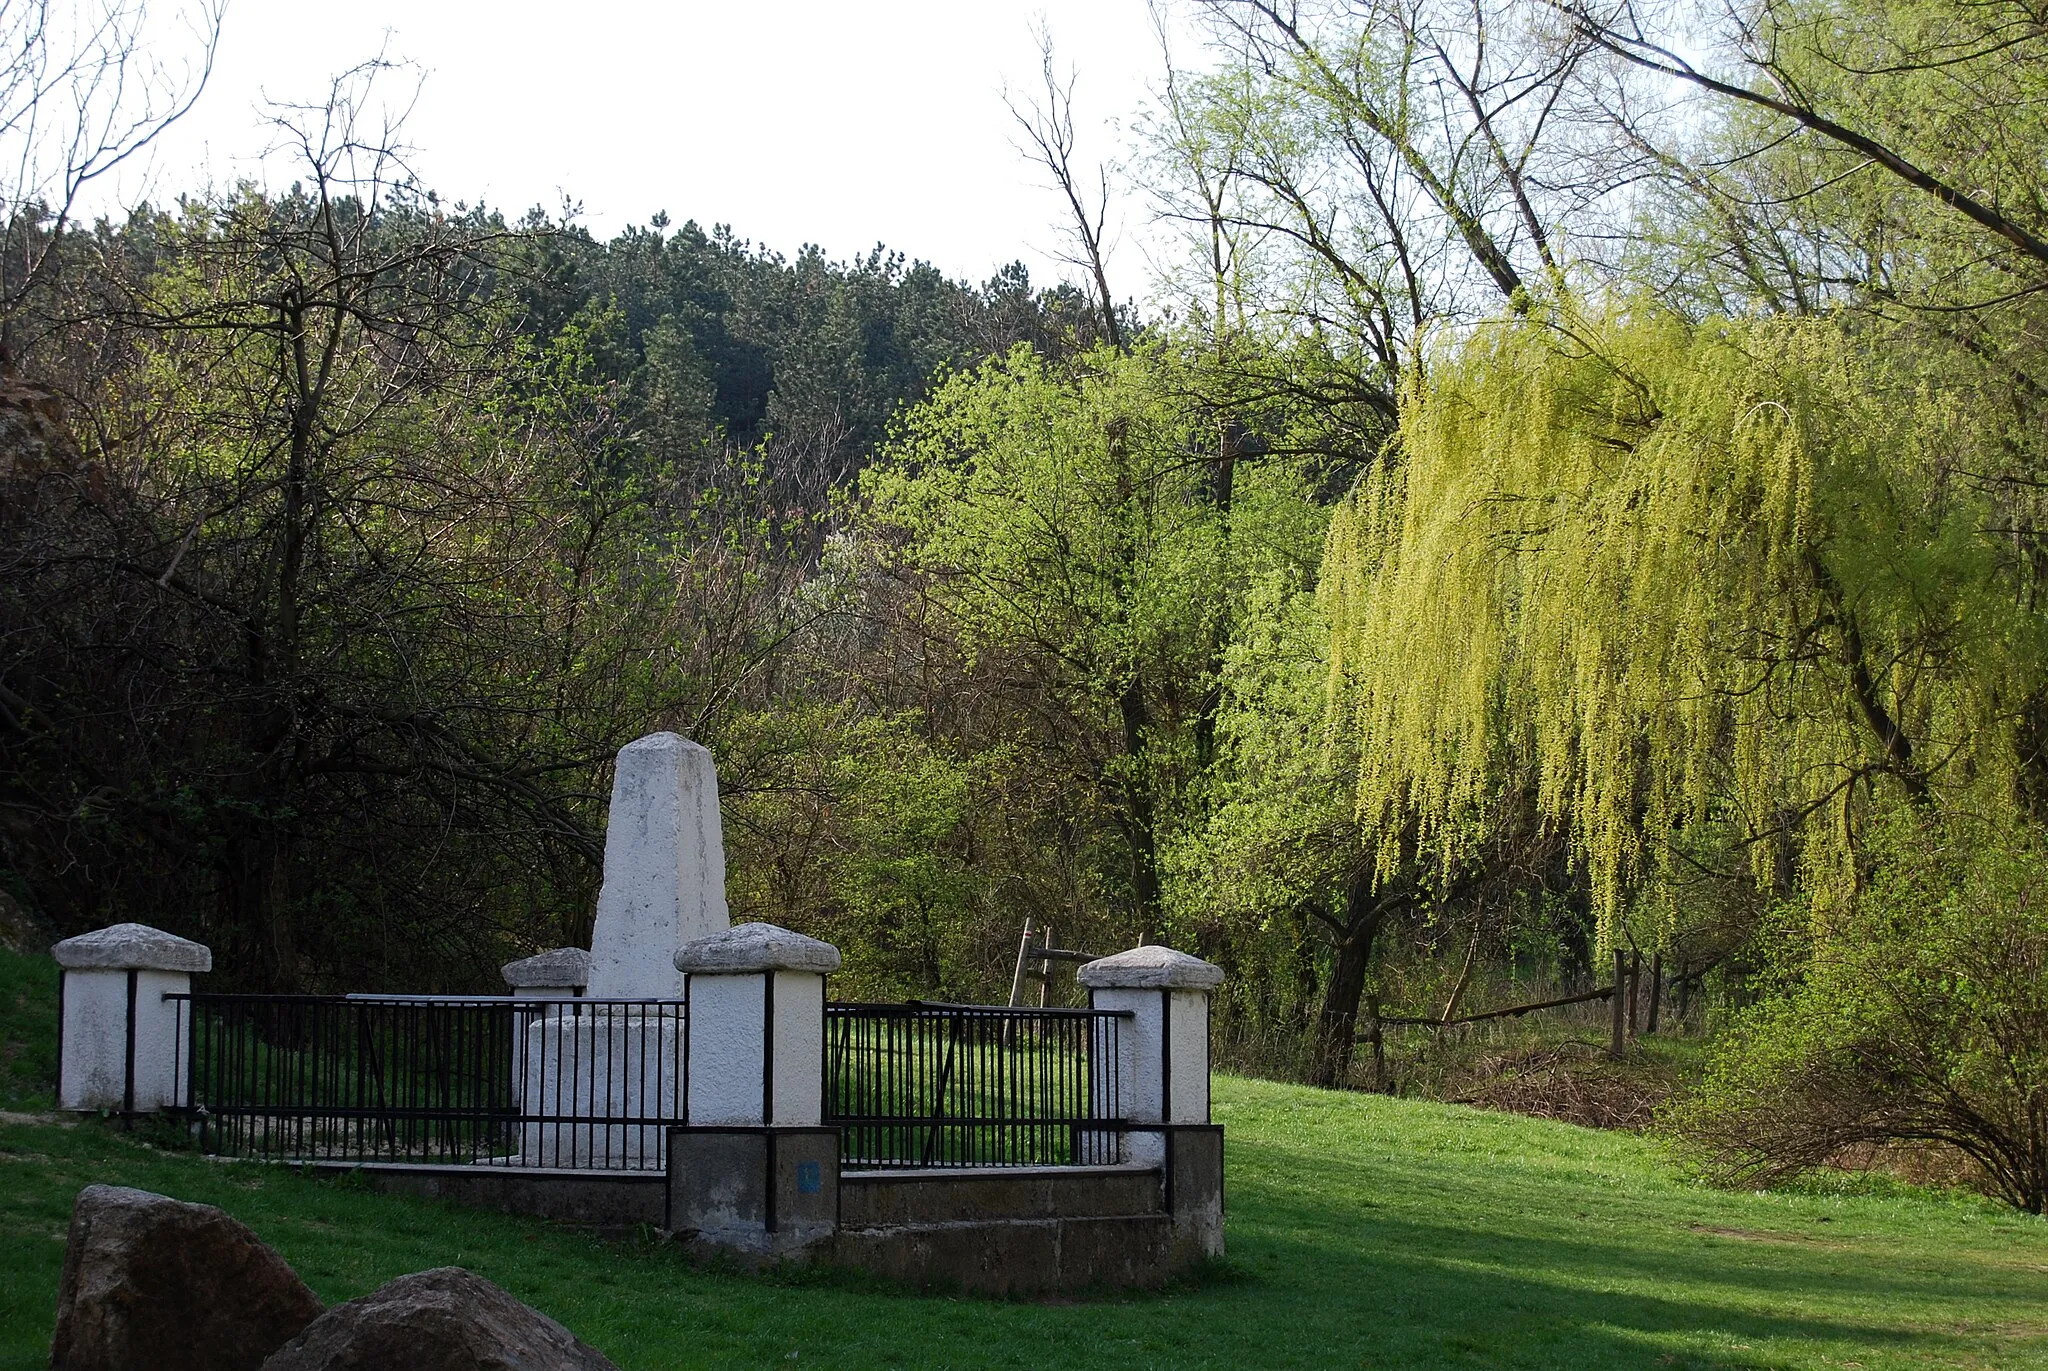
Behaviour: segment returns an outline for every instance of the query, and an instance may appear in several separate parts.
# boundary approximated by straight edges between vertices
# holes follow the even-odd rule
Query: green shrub
[[[2012,1205],[2038,1215],[2048,1201],[2048,862],[2048,834],[1977,824],[1898,824],[1876,846],[1876,869],[1865,891],[1832,927],[1796,927],[1777,944],[1777,990],[1741,1016],[1718,1048],[1702,1087],[1669,1120],[1712,1178],[1731,1184],[1768,1184],[1890,1144],[1922,1144],[1961,1153],[1981,1171],[1985,1187]]]

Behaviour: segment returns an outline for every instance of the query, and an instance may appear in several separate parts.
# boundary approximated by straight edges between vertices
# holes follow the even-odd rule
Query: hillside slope
[[[818,1365],[835,1368],[1599,1368],[2048,1367],[2048,1224],[1978,1201],[1856,1176],[1794,1194],[1730,1194],[1692,1185],[1640,1137],[1461,1107],[1219,1077],[1214,1112],[1228,1130],[1228,1265],[1196,1288],[1062,1304],[1002,1303],[918,1295],[847,1276],[763,1277],[688,1268],[660,1241],[609,1245],[547,1224],[389,1197],[260,1165],[213,1163],[98,1123],[0,1122],[0,1371],[45,1367],[71,1196],[92,1180],[130,1184],[220,1205],[258,1229],[329,1302],[359,1296],[394,1275],[443,1264],[465,1264],[555,1316],[626,1368]],[[19,1108],[48,1100],[48,1084],[24,1079],[51,1066],[54,984],[46,959],[8,957],[4,970],[9,1095]]]

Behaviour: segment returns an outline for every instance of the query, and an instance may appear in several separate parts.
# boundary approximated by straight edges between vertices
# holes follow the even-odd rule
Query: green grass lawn
[[[95,1180],[128,1184],[223,1206],[273,1243],[329,1302],[352,1298],[405,1271],[464,1264],[550,1313],[625,1367],[1379,1368],[1922,1367],[2048,1368],[2048,1224],[1977,1200],[1858,1178],[1796,1194],[1726,1194],[1689,1183],[1643,1138],[1452,1106],[1222,1077],[1215,1084],[1215,1117],[1228,1128],[1228,1266],[1201,1284],[1160,1294],[1040,1304],[922,1296],[850,1277],[769,1277],[691,1268],[659,1241],[610,1244],[547,1224],[387,1196],[261,1164],[209,1162],[101,1124],[0,1123],[0,1371],[46,1367],[65,1229],[76,1189]],[[0,1108],[48,1108],[54,1065],[54,971],[47,959],[0,955]]]
[[[351,1298],[400,1273],[452,1262],[470,1267],[555,1316],[626,1368],[819,1365],[829,1367],[1316,1367],[2048,1367],[2048,1225],[1977,1201],[1859,1181],[1836,1193],[1726,1194],[1687,1184],[1641,1139],[1467,1109],[1224,1078],[1217,1081],[1216,1115],[1229,1129],[1229,1269],[1195,1289],[1051,1305],[918,1296],[849,1279],[769,1278],[689,1268],[658,1243],[607,1244],[544,1224],[400,1199],[255,1164],[221,1164],[152,1149],[107,1127],[0,1126],[0,1368],[44,1367],[65,1228],[75,1189],[100,1179],[222,1205],[278,1247],[326,1300]]]

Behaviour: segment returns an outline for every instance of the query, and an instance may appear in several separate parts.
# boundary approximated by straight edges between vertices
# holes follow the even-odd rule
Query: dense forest
[[[446,203],[414,181],[367,114],[376,65],[340,78],[326,104],[279,112],[302,164],[289,190],[248,185],[85,223],[49,180],[14,187],[0,285],[8,374],[0,481],[0,852],[8,894],[61,934],[133,917],[206,940],[242,988],[488,989],[507,958],[588,937],[613,751],[658,726],[704,741],[720,766],[732,909],[838,942],[848,995],[1002,996],[1025,918],[1095,951],[1166,940],[1228,967],[1221,1031],[1247,1063],[1341,1085],[1380,999],[1427,994],[1449,1019],[1475,970],[1554,988],[1591,984],[1617,947],[1656,951],[1719,1008],[1717,1064],[1672,1120],[1725,1176],[1767,1177],[1899,1139],[1958,1150],[2016,1204],[2048,1199],[2048,657],[2048,350],[2048,17],[2022,1],[1745,0],[1711,12],[1617,0],[1209,0],[1176,12],[1204,41],[1168,56],[1134,156],[1110,174],[1076,162],[1072,91],[1048,52],[1046,90],[1016,111],[1071,232],[1074,279],[1042,287],[1017,265],[976,286],[884,249],[846,263],[660,217],[605,242],[558,218]],[[1116,281],[1102,248],[1109,197],[1147,208],[1184,251],[1150,281]]]

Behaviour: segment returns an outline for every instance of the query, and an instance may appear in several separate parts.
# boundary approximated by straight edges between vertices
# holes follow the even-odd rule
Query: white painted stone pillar
[[[675,957],[687,999],[685,1125],[671,1131],[669,1151],[669,1227],[695,1245],[759,1257],[794,1258],[829,1244],[838,1224],[838,1130],[824,1126],[825,983],[842,962],[834,946],[764,923],[754,922],[685,944]]]
[[[579,948],[560,948],[501,967],[513,1001],[512,1100],[520,1112],[548,1120],[522,1124],[520,1157],[532,1165],[564,1167],[643,1167],[662,1158],[669,1122],[680,1118],[682,1008],[676,1003],[611,1002],[585,997],[592,955]]]
[[[1082,965],[1076,977],[1089,990],[1092,1009],[1128,1012],[1115,1029],[1115,1052],[1108,1052],[1107,1031],[1098,1027],[1094,1107],[1101,1113],[1117,1113],[1137,1127],[1127,1135],[1122,1159],[1140,1165],[1164,1165],[1169,1151],[1164,1127],[1209,1124],[1209,996],[1225,975],[1218,966],[1163,946],[1149,944]],[[1114,1072],[1103,1070],[1110,1056],[1115,1058]]]
[[[62,972],[58,1108],[79,1111],[151,1112],[188,1103],[191,1066],[188,1043],[189,1003],[163,998],[191,991],[191,974],[211,970],[211,952],[206,946],[139,923],[124,923],[59,941],[51,950]]]
[[[581,948],[563,947],[504,964],[500,970],[512,999],[521,1005],[512,1014],[511,1085],[514,1105],[523,1109],[531,1086],[538,1087],[540,1083],[535,1077],[536,1054],[529,1049],[530,1030],[534,1025],[556,1018],[560,1011],[551,1008],[525,1007],[526,1002],[568,1000],[582,997],[590,976],[591,953]]]
[[[607,824],[603,880],[595,920],[588,989],[591,998],[674,999],[681,991],[673,956],[685,942],[709,936],[728,928],[721,826],[715,770],[710,751],[673,733],[661,732],[638,739],[618,752]]]
[[[766,923],[751,923],[687,943],[674,956],[674,966],[683,974],[687,1004],[686,1122],[694,1127],[810,1128],[822,1125],[825,984],[827,975],[841,966],[837,947]]]

